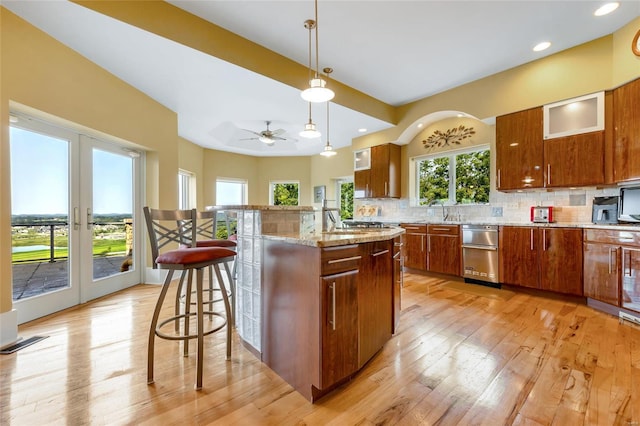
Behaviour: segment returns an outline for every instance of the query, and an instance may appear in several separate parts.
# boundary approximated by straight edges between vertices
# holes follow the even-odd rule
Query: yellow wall
[[[320,204],[313,203],[313,186],[326,186],[326,198],[329,200],[336,200],[335,182],[338,178],[353,178],[353,165],[354,161],[351,147],[347,147],[336,150],[337,154],[333,157],[327,158],[318,155],[311,157],[311,171],[310,180],[311,184],[310,193],[310,205],[315,205],[320,208]]]
[[[204,192],[202,183],[204,178],[203,172],[204,168],[204,148],[180,137],[178,139],[179,161],[179,169],[190,172],[194,175],[196,183],[196,207],[201,210],[204,208],[203,197]]]
[[[312,201],[311,192],[311,157],[265,157],[259,159],[258,194],[257,204],[262,205],[269,205],[270,181],[299,181],[299,201],[300,205],[311,205]]]
[[[147,200],[149,204],[164,208],[175,208],[177,199],[178,146],[177,141],[177,115],[24,21],[4,8],[0,8],[1,33],[0,38],[1,66],[0,117],[0,186],[0,314],[12,309],[11,285],[10,198],[10,159],[8,154],[9,136],[8,110],[11,102],[24,105],[57,117],[66,125],[76,123],[78,128],[86,127],[107,134],[149,150],[147,174]]]
[[[259,158],[209,149],[204,149],[204,161],[203,180],[201,184],[203,187],[203,200],[204,206],[216,205],[216,178],[229,178],[233,179],[246,180],[248,184],[248,204],[257,204],[259,199],[258,186],[258,180]]]

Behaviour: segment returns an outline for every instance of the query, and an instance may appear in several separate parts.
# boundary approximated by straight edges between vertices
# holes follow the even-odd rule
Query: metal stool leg
[[[236,302],[235,280],[233,278],[231,270],[229,267],[228,262],[225,262],[224,265],[225,271],[228,278],[229,286],[229,292],[231,296],[231,302],[230,300],[231,310],[231,317],[228,321],[231,326],[235,327]],[[234,263],[235,266],[235,260]]]
[[[228,296],[222,275],[219,268],[219,264],[214,264],[213,267],[214,267],[222,295],[225,307],[226,316],[227,340],[226,354],[226,358],[228,361],[231,357],[231,325],[232,321],[231,316],[231,309]]]
[[[197,303],[197,356],[196,361],[197,365],[196,390],[200,390],[202,387],[203,365],[203,346],[204,342],[203,327],[203,268],[198,268],[196,273],[197,277],[196,287],[197,295],[196,293]]]
[[[180,304],[181,306],[180,300],[182,296],[182,292],[184,280],[185,276],[186,276],[187,270],[183,270],[181,273],[180,280],[176,291],[175,306],[174,312],[176,317],[180,314]],[[179,321],[175,321],[174,326],[175,332],[178,333],[179,331]]]
[[[160,312],[165,298],[170,285],[174,270],[169,270],[155,307],[149,331],[148,346],[148,350],[147,383],[151,385],[154,381],[154,346],[156,333],[156,329]]]
[[[193,269],[189,269],[188,272],[187,286],[186,290],[185,299],[184,328],[183,328],[185,336],[189,335],[190,326],[191,306],[191,300],[193,277]],[[189,341],[187,338],[183,343],[183,356],[188,358],[189,350]]]

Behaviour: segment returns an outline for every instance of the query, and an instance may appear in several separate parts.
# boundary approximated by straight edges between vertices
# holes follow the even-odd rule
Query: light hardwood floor
[[[362,425],[376,424],[503,425],[640,425],[640,328],[571,301],[534,296],[517,292],[491,290],[468,284],[406,273],[400,330],[353,380],[315,404],[309,403],[239,344],[235,334],[232,361],[224,361],[224,332],[207,338],[203,391],[194,391],[195,357],[182,358],[180,343],[157,339],[155,385],[146,385],[146,336],[150,315],[160,287],[143,285],[19,327],[20,336],[49,335],[47,339],[11,355],[0,355],[0,425],[85,424],[117,424]]]

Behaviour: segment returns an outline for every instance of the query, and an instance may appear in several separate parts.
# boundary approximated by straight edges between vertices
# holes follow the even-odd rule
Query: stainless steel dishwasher
[[[481,281],[493,283],[499,283],[499,270],[498,229],[498,225],[462,225],[463,272],[463,277],[470,280]]]

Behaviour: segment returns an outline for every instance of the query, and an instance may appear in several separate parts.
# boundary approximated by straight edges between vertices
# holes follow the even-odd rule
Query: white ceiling
[[[401,105],[516,66],[614,32],[640,14],[640,0],[622,1],[619,9],[609,15],[597,18],[592,13],[603,1],[380,1],[318,0],[320,68],[327,66],[334,68],[332,78],[391,105]],[[313,118],[324,135],[316,140],[301,139],[297,134],[307,120],[308,108],[296,89],[67,1],[0,0],[2,5],[177,113],[180,136],[205,147],[257,156],[294,155],[312,155],[320,152],[326,140],[326,105],[313,106]],[[313,0],[259,1],[228,0],[202,1],[173,1],[169,2],[306,66],[308,59],[308,33],[302,23],[314,16]],[[387,128],[390,124],[338,105],[331,103],[330,141],[335,148],[349,146],[362,126],[372,132]],[[241,129],[264,130],[266,120],[272,121],[271,130],[282,128],[294,141],[277,142],[272,148],[256,140],[241,141],[254,135]],[[541,53],[532,52],[532,46],[545,39],[552,42],[551,48]]]

